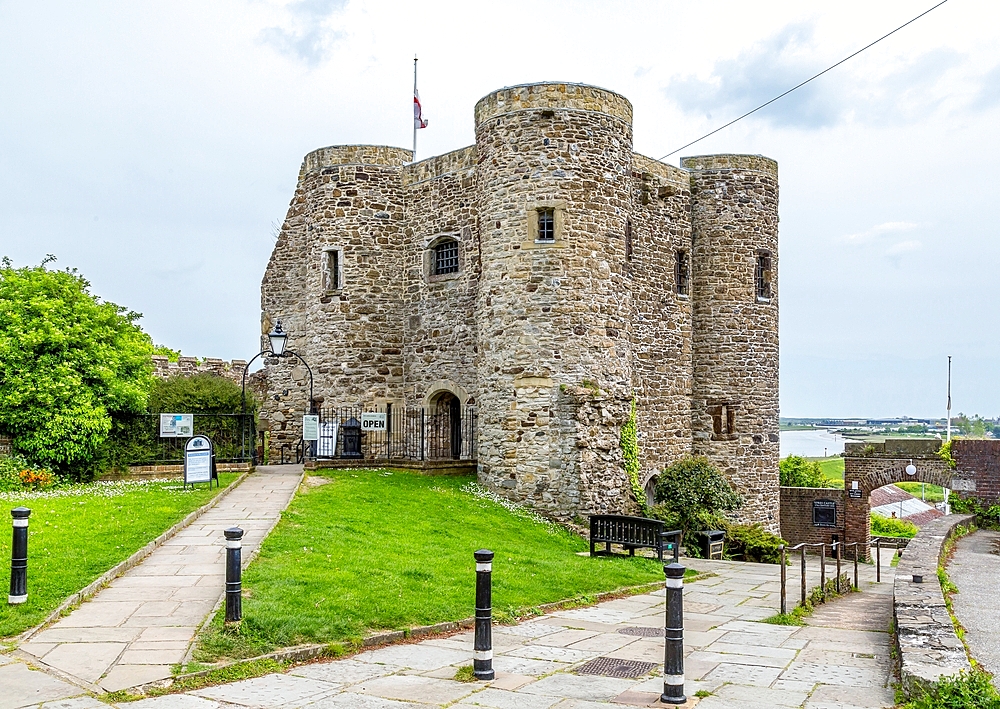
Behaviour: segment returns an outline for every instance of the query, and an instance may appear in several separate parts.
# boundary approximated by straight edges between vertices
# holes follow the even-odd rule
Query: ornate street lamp
[[[246,459],[246,402],[245,393],[247,373],[253,361],[262,356],[284,357],[293,356],[299,360],[305,367],[309,375],[309,414],[315,414],[314,385],[313,373],[307,362],[298,353],[286,349],[287,341],[289,336],[282,326],[281,320],[279,318],[267,336],[269,341],[270,350],[263,350],[253,357],[247,364],[243,371],[241,392],[242,410],[242,434],[241,457]],[[256,457],[256,448],[254,448],[254,460]]]

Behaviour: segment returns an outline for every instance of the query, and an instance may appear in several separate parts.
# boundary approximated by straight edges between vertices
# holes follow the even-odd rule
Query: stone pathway
[[[954,613],[966,630],[965,640],[973,657],[986,669],[994,674],[993,684],[1000,689],[1000,617],[997,611],[997,597],[1000,592],[1000,533],[986,530],[980,530],[958,541],[954,555],[948,566],[948,574],[959,590],[952,598]]]
[[[119,706],[130,709],[216,709],[239,707],[292,707],[304,709],[413,709],[419,706],[477,706],[498,709],[611,709],[616,706],[657,706],[662,687],[663,637],[648,637],[663,628],[664,612],[662,591],[611,601],[593,607],[558,612],[513,626],[494,627],[495,682],[454,682],[456,669],[472,662],[472,632],[367,651],[347,659],[299,666],[288,672]],[[686,692],[695,704],[695,692],[705,692],[698,709],[770,709],[786,707],[813,709],[869,709],[893,706],[889,662],[892,575],[886,554],[882,585],[874,584],[874,567],[862,566],[861,582],[864,593],[820,607],[804,628],[756,623],[778,609],[779,571],[777,566],[692,560],[690,566],[719,574],[685,586]],[[639,664],[640,675],[632,678],[577,673],[583,664],[600,657]],[[810,559],[810,588],[818,582],[816,559]],[[796,577],[789,568],[789,590],[795,589]]]
[[[302,473],[301,466],[262,466],[215,506],[148,556],[144,561],[69,614],[18,647],[22,659],[78,686],[74,687],[41,672],[31,672],[25,665],[9,662],[0,668],[0,709],[24,706],[22,695],[9,695],[5,688],[22,685],[27,672],[40,693],[27,692],[23,696],[36,702],[80,694],[79,686],[95,691],[113,691],[170,677],[172,665],[182,662],[196,631],[223,596],[225,585],[225,527],[238,526],[245,530],[243,558],[245,562],[276,523],[295,492]]]

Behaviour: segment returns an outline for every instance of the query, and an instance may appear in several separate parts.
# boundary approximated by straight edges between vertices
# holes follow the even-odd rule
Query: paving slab
[[[53,677],[43,672],[32,669],[19,661],[0,666],[0,709],[19,709],[44,702],[61,700],[85,694],[83,689]]]

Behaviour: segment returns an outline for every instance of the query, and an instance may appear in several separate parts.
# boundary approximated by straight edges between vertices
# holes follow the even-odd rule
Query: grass
[[[661,565],[653,559],[580,556],[589,548],[585,540],[497,497],[484,494],[469,476],[427,476],[405,471],[369,470],[332,470],[321,473],[331,484],[303,488],[243,576],[243,620],[238,629],[223,629],[221,611],[201,638],[194,659],[205,662],[259,655],[275,648],[304,643],[353,642],[372,631],[401,629],[463,619],[473,615],[475,576],[474,550],[485,547],[495,551],[493,570],[493,606],[495,619],[512,618],[543,604],[570,599],[592,603],[594,594],[664,579]]]
[[[202,485],[184,492],[179,481],[118,481],[79,485],[43,492],[1,493],[0,502],[7,509],[24,506],[33,510],[29,520],[28,601],[19,606],[0,605],[0,637],[12,636],[40,623],[68,597],[86,586],[115,565],[122,561],[209,500],[219,491]],[[0,534],[0,559],[10,559],[11,534]],[[219,478],[224,488],[238,476],[222,473]],[[9,576],[4,572],[0,580],[6,584]]]
[[[943,502],[944,498],[943,488],[935,485],[927,484],[924,487],[924,500],[929,503]],[[921,499],[921,489],[922,483],[918,482],[899,482],[894,484],[899,488],[909,493],[918,499]]]

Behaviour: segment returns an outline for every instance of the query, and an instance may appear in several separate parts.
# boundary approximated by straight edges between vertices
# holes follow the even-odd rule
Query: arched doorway
[[[442,391],[431,396],[429,402],[430,416],[428,453],[430,458],[439,459],[460,459],[462,449],[462,418],[461,401],[455,394],[449,391]]]

